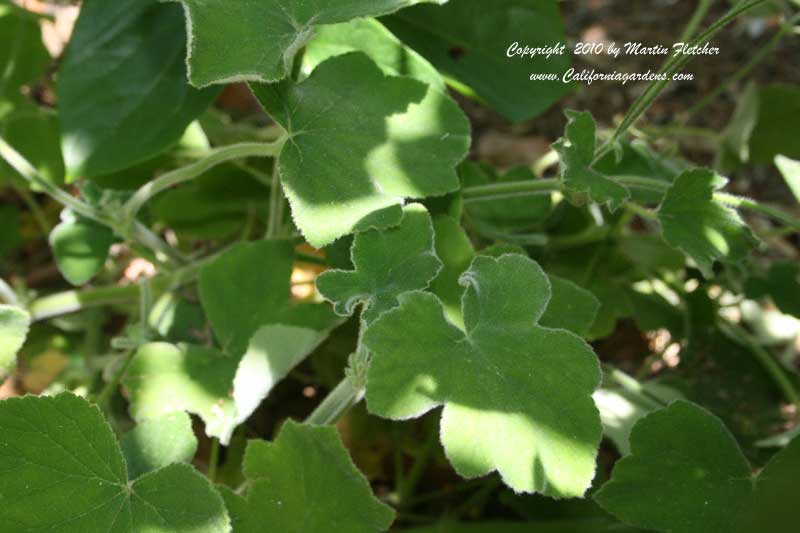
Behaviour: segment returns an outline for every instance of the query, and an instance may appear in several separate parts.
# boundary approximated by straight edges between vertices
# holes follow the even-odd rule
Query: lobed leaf
[[[186,464],[172,464],[147,473],[134,480],[129,477],[123,456],[111,430],[99,410],[81,398],[67,392],[54,397],[33,397],[13,398],[0,402],[0,498],[3,502],[3,528],[9,531],[56,530],[64,533],[94,531],[165,533],[177,531],[200,533],[227,533],[230,529],[230,521],[221,498],[205,477]]]
[[[725,185],[725,180],[707,169],[694,169],[680,174],[669,189],[658,211],[658,218],[661,224],[663,236],[667,243],[680,250],[693,259],[707,278],[713,274],[713,266],[716,261],[736,262],[745,258],[758,241],[736,211],[723,205],[714,199],[713,192]]]
[[[174,463],[189,463],[195,456],[197,449],[197,440],[193,433],[190,416],[183,412],[176,412],[140,422],[134,428],[123,435],[120,440],[121,450],[125,459],[130,479],[135,479],[142,475],[159,469]]]
[[[424,207],[417,203],[403,208],[403,219],[398,226],[380,231],[374,230],[356,235],[350,252],[355,271],[330,270],[318,276],[316,283],[321,294],[334,304],[335,311],[342,316],[351,316],[357,305],[364,304],[362,317],[366,323],[370,323],[386,310],[396,307],[398,297],[403,293],[414,290],[425,289],[440,270],[442,265],[434,251],[434,232],[431,219]]]
[[[383,15],[426,0],[176,0],[182,3],[186,15],[189,39],[187,61],[190,82],[197,87],[237,81],[274,82],[285,78],[292,70],[296,54],[313,38],[316,27],[321,25],[343,23],[355,18]]]
[[[373,355],[367,379],[367,404],[371,412],[390,419],[415,418],[442,405],[441,436],[447,457],[460,475],[471,478],[497,470],[508,485],[519,492],[537,492],[556,497],[581,496],[590,485],[595,469],[594,461],[601,434],[599,415],[590,396],[600,382],[599,364],[590,347],[574,334],[564,330],[552,330],[538,325],[551,296],[549,279],[534,261],[519,255],[504,255],[499,258],[477,257],[460,281],[466,288],[462,300],[465,332],[446,321],[442,303],[433,295],[414,291],[400,296],[400,306],[382,315],[364,333],[364,343]]]
[[[566,191],[574,195],[587,195],[594,202],[601,204],[607,204],[612,211],[622,206],[630,197],[630,192],[627,188],[592,168],[596,147],[596,125],[591,113],[568,110],[566,114],[568,121],[565,131],[565,136],[555,143],[553,147],[559,154],[561,162],[561,179]]]
[[[800,468],[800,439],[795,439],[787,448],[775,455],[754,482],[750,466],[733,437],[719,419],[701,407],[685,401],[677,401],[666,408],[650,414],[637,423],[631,435],[631,453],[618,462],[610,480],[595,494],[595,500],[606,509],[627,523],[640,527],[677,533],[738,532],[764,531],[787,533],[794,530],[794,513],[789,502],[800,486],[795,474]]]
[[[374,497],[367,481],[354,465],[342,443],[335,428],[329,426],[319,427],[296,423],[290,420],[286,422],[274,442],[249,441],[244,460],[244,472],[248,482],[248,490],[244,498],[230,492],[224,494],[234,521],[233,533],[256,533],[264,530],[265,523],[272,530],[290,533],[324,533],[335,531],[358,533],[368,533],[387,530],[394,519],[394,511]]]
[[[322,247],[347,234],[397,225],[402,217],[401,206],[405,199],[444,195],[459,188],[455,167],[466,156],[470,143],[470,125],[460,108],[444,93],[415,79],[387,76],[364,54],[356,52],[329,59],[319,65],[305,81],[299,84],[253,85],[252,89],[266,110],[290,134],[278,159],[281,181],[292,208],[294,222],[312,246]]]

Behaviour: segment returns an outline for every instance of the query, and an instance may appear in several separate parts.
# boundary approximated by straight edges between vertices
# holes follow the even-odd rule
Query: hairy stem
[[[305,421],[307,424],[320,425],[326,425],[335,424],[345,414],[363,398],[365,390],[352,376],[346,375],[343,379],[326,397],[323,401],[309,416]]]

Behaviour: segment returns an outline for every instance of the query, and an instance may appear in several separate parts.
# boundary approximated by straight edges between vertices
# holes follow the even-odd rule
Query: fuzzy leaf
[[[695,169],[683,173],[678,177],[668,191],[658,211],[658,217],[661,224],[663,237],[670,245],[681,250],[695,261],[706,277],[711,277],[713,273],[713,265],[715,261],[736,262],[744,259],[758,242],[751,231],[734,210],[721,204],[713,198],[713,192],[725,185],[725,180],[706,169]]]
[[[384,314],[366,330],[363,341],[373,355],[368,375],[367,400],[370,412],[392,419],[415,418],[442,404],[441,437],[447,457],[461,475],[472,479],[496,470],[515,491],[538,492],[555,497],[581,496],[589,486],[595,471],[595,457],[601,434],[600,419],[591,397],[600,380],[599,364],[590,347],[573,333],[538,326],[551,294],[549,279],[534,261],[519,255],[504,255],[498,259],[478,256],[460,281],[467,288],[461,301],[466,333],[445,320],[443,304],[432,294],[413,292],[401,295],[399,307]]]
[[[631,197],[628,189],[591,167],[595,155],[596,145],[596,124],[590,112],[566,111],[568,121],[565,131],[565,136],[554,144],[554,148],[559,154],[561,161],[562,181],[567,191],[575,195],[587,194],[592,201],[601,204],[607,204],[611,210],[615,210],[623,205]]]
[[[290,301],[290,281],[294,258],[293,245],[287,240],[263,240],[262,241],[236,244],[201,270],[199,285],[201,302],[217,339],[225,352],[238,357],[245,353],[253,336],[262,326],[279,324],[314,330],[325,334],[341,322],[327,305],[312,303],[296,303]]]
[[[144,474],[167,466],[174,463],[189,463],[195,455],[197,448],[197,441],[192,430],[191,420],[185,412],[177,412],[141,422],[122,436],[120,440],[121,448],[127,466],[129,478],[135,479]]]
[[[185,27],[180,8],[175,5],[166,5],[156,0],[116,1],[90,0],[85,2],[60,67],[58,78],[58,98],[62,131],[62,145],[70,179],[82,176],[95,177],[121,170],[157,155],[179,139],[192,120],[206,109],[220,91],[214,90],[196,91],[186,81],[185,50]]]
[[[384,230],[374,230],[356,235],[350,252],[355,271],[330,270],[317,277],[317,287],[321,294],[334,304],[335,311],[342,316],[350,316],[359,304],[364,304],[363,319],[369,324],[382,313],[396,306],[398,296],[405,292],[426,288],[439,271],[442,265],[435,253],[433,228],[430,216],[422,205],[413,204],[403,209],[404,216],[399,226]]]
[[[199,88],[212,84],[239,81],[273,82],[283,79],[291,72],[295,56],[313,37],[315,28],[321,25],[343,23],[355,18],[384,15],[425,0],[182,0],[178,0],[184,5],[189,31],[189,48],[187,60],[190,82]]]
[[[466,156],[470,143],[470,124],[453,100],[443,92],[411,78],[386,76],[365,54],[355,52],[332,58],[319,65],[305,81],[299,84],[253,85],[253,90],[266,110],[290,135],[278,159],[281,180],[291,206],[295,222],[310,244],[320,248],[349,233],[399,224],[403,199],[443,195],[460,187],[455,167]]]
[[[234,516],[234,533],[255,533],[263,531],[266,523],[271,530],[289,533],[324,533],[335,531],[354,533],[369,533],[387,530],[394,518],[393,510],[375,498],[366,479],[356,468],[333,427],[317,427],[295,423],[290,420],[283,427],[274,442],[250,441],[244,458],[244,473],[250,485],[245,499],[229,493],[226,498]]]
[[[4,379],[7,375],[15,366],[17,353],[22,347],[28,334],[31,318],[27,311],[21,308],[15,306],[0,304],[0,381]]]
[[[33,397],[13,398],[0,402],[0,496],[3,503],[3,529],[7,531],[58,531],[63,533],[97,531],[164,533],[177,531],[199,533],[227,533],[230,528],[230,522],[222,500],[205,477],[188,465],[174,464],[143,475],[134,481],[129,478],[120,448],[99,409],[69,392],[53,397]]]
[[[77,286],[85,284],[101,271],[107,258],[111,246],[116,240],[114,233],[107,227],[85,218],[75,215],[67,209],[62,215],[62,222],[51,231],[49,238],[49,243],[59,270],[68,282]]]
[[[318,29],[314,38],[307,46],[303,58],[305,68],[311,70],[330,57],[356,51],[365,52],[387,75],[405,76],[417,79],[441,90],[445,90],[445,84],[440,74],[431,64],[413,50],[407,47],[379,22],[373,19],[360,18],[341,24],[322,26]]]
[[[794,510],[790,506],[800,487],[796,473],[800,467],[800,439],[796,439],[774,457],[753,483],[751,468],[732,435],[717,417],[697,405],[678,400],[666,408],[650,414],[637,423],[631,435],[631,453],[618,462],[610,479],[595,495],[596,501],[607,510],[629,524],[644,528],[681,533],[738,532],[768,531],[772,533],[788,533],[795,530]]]

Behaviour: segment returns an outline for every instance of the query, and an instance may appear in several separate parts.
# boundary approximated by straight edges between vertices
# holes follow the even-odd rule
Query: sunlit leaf
[[[15,306],[0,304],[0,381],[15,367],[17,352],[22,348],[28,333],[31,319],[29,314],[25,310]]]
[[[299,84],[252,85],[254,92],[268,113],[289,132],[290,137],[284,146],[278,160],[282,184],[290,202],[295,223],[312,246],[321,247],[349,233],[396,225],[401,220],[403,199],[443,195],[460,187],[454,167],[466,156],[470,143],[470,125],[463,113],[451,98],[439,90],[411,78],[386,76],[365,54],[356,52],[329,59],[318,66],[307,80]]]
[[[470,479],[496,470],[513,490],[562,497],[583,495],[594,477],[596,453],[601,431],[599,417],[590,395],[600,382],[599,365],[590,347],[572,332],[543,328],[537,323],[545,311],[552,290],[546,275],[534,261],[519,255],[503,255],[498,259],[478,256],[460,281],[466,289],[462,300],[465,332],[446,321],[440,299],[428,293],[410,292],[400,297],[400,306],[384,314],[365,331],[364,341],[373,356],[368,375],[367,400],[370,411],[386,418],[401,419],[417,417],[442,405],[441,438],[448,457],[458,473]]]
[[[197,451],[197,441],[192,430],[191,420],[185,412],[177,412],[140,422],[134,428],[123,435],[120,440],[121,449],[126,462],[129,478],[134,479],[149,472],[154,471],[174,463],[189,463]]]
[[[354,533],[371,533],[387,530],[394,518],[393,510],[375,498],[367,481],[354,465],[333,427],[315,427],[287,421],[273,443],[255,440],[249,442],[244,461],[244,472],[247,479],[247,493],[244,498],[230,492],[224,494],[234,522],[233,533],[255,533],[263,531],[266,523],[271,530],[289,533],[324,533],[335,531]]]

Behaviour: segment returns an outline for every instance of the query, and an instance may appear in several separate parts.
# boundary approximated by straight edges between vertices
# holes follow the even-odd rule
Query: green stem
[[[265,238],[274,238],[279,235],[281,226],[283,221],[283,203],[284,199],[277,161],[276,161],[273,168],[271,181],[268,225]]]
[[[141,207],[152,198],[165,190],[198,177],[213,167],[231,160],[252,157],[275,157],[280,151],[284,143],[285,137],[271,143],[245,143],[233,145],[211,151],[207,156],[200,160],[160,176],[144,185],[128,200],[124,208],[126,220],[133,221]]]
[[[696,8],[691,18],[680,37],[679,42],[686,42],[694,35],[713,4],[714,0],[699,0]]]
[[[79,311],[83,309],[109,305],[129,303],[139,295],[139,287],[135,285],[103,287],[82,290],[72,290],[43,297],[32,302],[28,308],[33,320],[38,321]],[[217,256],[212,256],[183,267],[170,273],[157,276],[150,280],[150,286],[153,293],[158,294],[178,287],[196,280],[202,267],[212,260]]]
[[[748,347],[778,388],[782,393],[786,401],[796,406],[800,409],[800,396],[791,381],[782,367],[766,349],[760,345],[756,339],[740,326],[731,322],[725,321],[720,321],[719,325],[721,330],[734,340]]]
[[[309,416],[305,422],[314,425],[329,425],[334,424],[362,399],[365,391],[363,385],[358,384],[354,378],[348,374],[326,397],[323,401]]]
[[[212,484],[215,483],[218,467],[219,456],[220,446],[220,442],[218,438],[211,438],[211,446],[209,458],[207,477]]]
[[[529,196],[533,194],[546,194],[561,190],[561,185],[560,180],[553,178],[545,179],[511,182],[496,183],[485,185],[469,187],[462,189],[462,196],[465,203],[471,203],[489,201],[520,196]]]
[[[672,75],[684,68],[695,56],[682,54],[678,55],[673,54],[662,66],[658,73],[664,75],[664,79],[652,82],[647,88],[634,102],[610,139],[599,149],[594,158],[595,163],[612,151],[614,145],[627,131],[649,108],[662,92],[672,81]],[[690,48],[707,42],[715,35],[740,15],[761,4],[768,0],[747,0],[735,5],[722,17],[689,43]]]
[[[722,83],[713,91],[700,100],[687,111],[687,119],[683,122],[688,122],[690,118],[706,107],[721,95],[732,85],[738,82],[744,78],[773,51],[785,36],[792,32],[794,25],[800,21],[800,14],[797,14],[783,24],[778,32],[762,47],[754,54],[750,60],[733,75]]]
[[[52,230],[52,228],[45,214],[31,193],[27,189],[16,184],[14,180],[11,180],[12,187],[29,209],[35,221],[39,227],[42,233],[46,238]]]
[[[116,232],[119,230],[118,225],[104,213],[92,206],[72,196],[68,193],[40,176],[35,168],[19,153],[0,136],[0,156],[21,176],[28,182],[37,186],[54,199],[74,212],[110,228]],[[137,222],[131,227],[131,237],[138,242],[180,264],[186,262],[181,254],[164,242],[156,235],[143,225]]]

